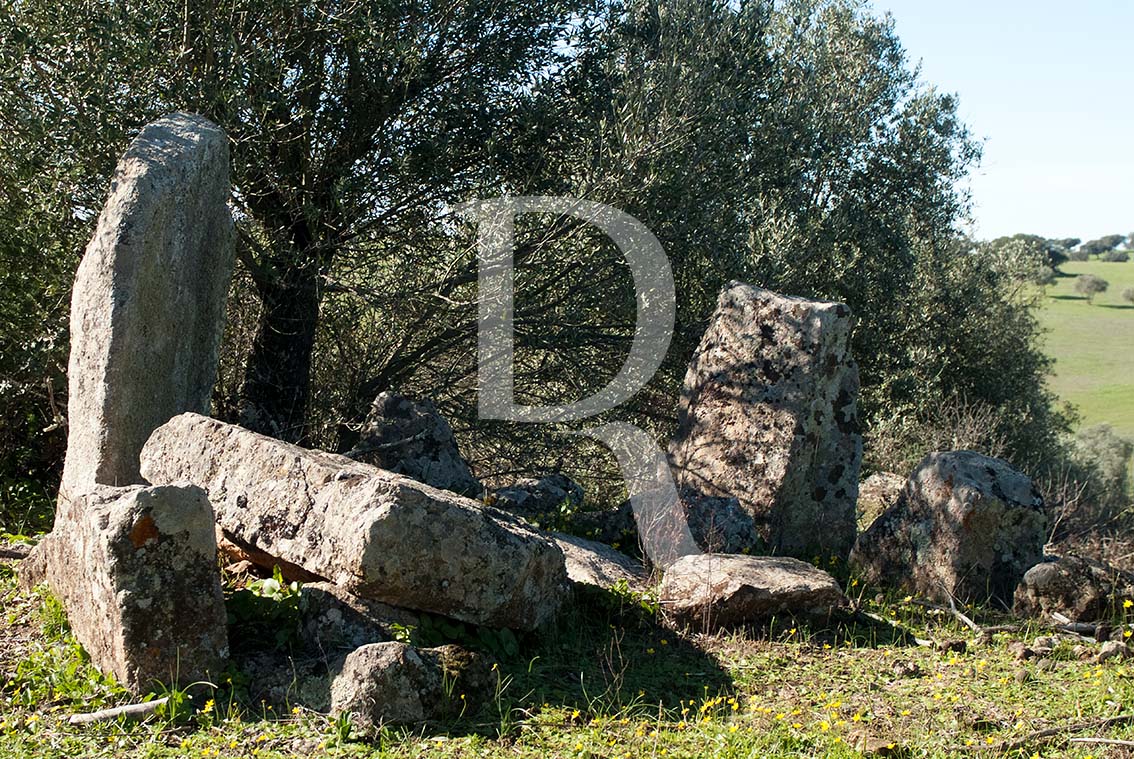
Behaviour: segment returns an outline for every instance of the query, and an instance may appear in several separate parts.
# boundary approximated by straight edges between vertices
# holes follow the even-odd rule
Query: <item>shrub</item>
[[[1086,251],[1080,249],[1072,251],[1068,254],[1071,260],[1079,262],[1088,261],[1091,255]]]
[[[1119,250],[1112,250],[1101,255],[1100,259],[1104,262],[1124,263],[1129,261],[1129,256],[1128,252]]]
[[[1074,286],[1075,292],[1085,297],[1088,303],[1093,303],[1093,298],[1098,294],[1107,290],[1109,283],[1100,277],[1092,274],[1084,274],[1077,277]]]
[[[1134,305],[1134,287],[1126,287],[1123,291],[1121,296],[1123,300],[1130,304]]]

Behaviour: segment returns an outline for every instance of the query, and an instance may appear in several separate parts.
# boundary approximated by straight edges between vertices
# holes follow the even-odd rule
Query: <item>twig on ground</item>
[[[124,717],[130,720],[139,720],[149,716],[156,712],[170,700],[167,696],[156,700],[141,703],[131,704],[90,713],[74,714],[69,719],[70,725],[80,725],[113,720],[119,717]]]
[[[1037,731],[1024,736],[1016,741],[1001,744],[999,751],[1005,751],[1019,749],[1039,741],[1047,742],[1065,733],[1080,732],[1086,730],[1134,723],[1134,714],[1127,714],[1093,721],[1060,726]]]
[[[1134,741],[1128,740],[1082,737],[1077,738],[1073,737],[1068,740],[1074,743],[1095,744],[1116,745],[1121,746],[1134,747]]]

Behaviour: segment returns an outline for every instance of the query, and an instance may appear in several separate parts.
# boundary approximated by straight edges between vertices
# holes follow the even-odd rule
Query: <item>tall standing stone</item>
[[[94,486],[139,484],[139,454],[151,431],[184,410],[208,413],[223,325],[224,308],[234,260],[233,220],[227,204],[230,194],[228,145],[224,132],[203,117],[175,112],[146,126],[127,149],[116,170],[107,201],[78,270],[72,294],[68,415],[69,433],[60,504]]]
[[[176,112],[146,126],[128,147],[117,168],[106,203],[76,275],[72,296],[68,412],[68,446],[54,529],[41,543],[21,580],[25,585],[45,580],[64,603],[73,631],[101,670],[113,673],[126,688],[141,694],[160,684],[183,683],[221,673],[228,652],[226,622],[217,564],[213,511],[203,491],[181,482],[143,488],[138,455],[151,432],[177,413],[209,410],[223,325],[224,307],[234,261],[233,221],[227,203],[230,194],[227,138],[219,128],[201,117]]]
[[[760,540],[754,550],[805,559],[847,556],[856,538],[855,509],[863,445],[857,418],[858,371],[850,352],[851,311],[845,304],[797,299],[736,282],[721,292],[716,310],[686,374],[679,412],[678,430],[669,450],[679,486],[712,496],[735,497],[755,522]]]

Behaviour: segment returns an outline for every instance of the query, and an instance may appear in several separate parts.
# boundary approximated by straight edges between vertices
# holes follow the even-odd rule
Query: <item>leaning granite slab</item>
[[[118,485],[140,484],[138,455],[152,430],[183,411],[209,411],[235,248],[232,216],[227,204],[230,196],[228,141],[223,131],[202,117],[176,112],[146,126],[128,147],[116,169],[108,199],[80,264],[72,291],[68,410],[68,443],[60,499],[80,495],[95,484]]]
[[[1016,589],[1027,570],[1041,561],[1048,531],[1043,499],[1030,479],[1005,462],[970,451],[931,452],[915,469],[896,503],[881,515],[858,540],[850,558],[852,568],[867,582],[943,601],[953,598],[972,603],[992,602],[1010,609]]]
[[[734,497],[754,521],[760,540],[750,551],[808,559],[815,557],[845,559],[856,537],[855,508],[863,444],[857,416],[858,370],[850,352],[851,312],[847,305],[785,296],[735,281],[725,288],[685,376],[676,434],[669,448],[677,485],[709,496]]]
[[[135,694],[147,693],[160,684],[189,684],[221,676],[228,652],[226,617],[217,565],[212,508],[203,491],[189,484],[160,486],[96,487],[73,501],[74,513],[64,529],[53,532],[40,543],[35,563],[20,578],[25,587],[45,580],[64,603],[73,633],[101,671],[113,674],[119,684]]]
[[[645,587],[649,574],[641,563],[605,544],[561,533],[551,533],[565,556],[568,577],[574,584],[589,585],[609,589],[623,583],[630,589],[640,590]]]
[[[532,630],[555,615],[566,585],[565,557],[553,541],[513,516],[485,507],[477,502],[341,456],[295,446],[196,414],[186,413],[171,420],[154,432],[142,451],[142,474],[153,483],[187,480],[205,489],[213,503],[218,523],[228,537],[299,566],[359,596],[411,609],[441,614],[474,624]]]
[[[811,565],[793,558],[718,554],[685,555],[666,569],[658,592],[662,609],[675,623],[693,629],[709,631],[765,621],[774,616],[826,618],[846,605],[847,601],[837,582],[827,573]]]

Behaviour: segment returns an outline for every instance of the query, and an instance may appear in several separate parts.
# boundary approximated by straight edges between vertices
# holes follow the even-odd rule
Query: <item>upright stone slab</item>
[[[531,629],[550,619],[561,601],[567,582],[564,556],[553,540],[519,519],[475,501],[341,456],[295,446],[196,414],[181,414],[156,430],[142,451],[142,474],[153,483],[191,482],[206,490],[216,510],[217,521],[228,539],[294,564],[357,595],[396,606],[445,615],[483,626]]]
[[[669,450],[678,485],[711,496],[735,497],[754,520],[760,540],[753,550],[806,559],[846,558],[856,538],[855,507],[863,447],[857,417],[858,371],[850,352],[851,311],[846,305],[784,296],[741,283],[732,283],[721,293],[716,310],[686,374],[678,418],[678,430]]]
[[[140,484],[139,453],[153,429],[185,410],[207,411],[213,386],[226,297],[234,259],[233,223],[227,204],[230,193],[227,139],[220,129],[201,117],[175,113],[146,126],[128,148],[116,169],[107,201],[77,273],[72,296],[68,412],[68,445],[54,531],[38,548],[23,583],[46,580],[63,601],[73,630],[96,664],[134,692],[145,693],[159,683],[188,682],[221,672],[227,649],[224,607],[220,589],[211,506],[199,489],[115,487]]]
[[[185,484],[159,487],[132,486],[123,488],[98,486],[75,499],[73,515],[64,529],[53,532],[37,547],[46,581],[64,604],[73,633],[101,671],[113,674],[120,684],[135,694],[145,694],[161,685],[194,683],[222,676],[228,651],[226,618],[217,566],[213,511],[203,491]]]
[[[358,443],[347,455],[356,460],[406,476],[432,486],[475,498],[482,496],[483,486],[473,475],[467,463],[460,454],[452,429],[448,422],[430,401],[419,401],[391,392],[384,392],[375,397]]]
[[[208,412],[214,380],[226,298],[234,260],[233,222],[227,203],[230,193],[227,138],[219,128],[200,116],[174,113],[146,126],[127,149],[116,170],[107,201],[78,270],[72,295],[68,414],[69,433],[60,504],[97,484],[122,485],[140,483],[138,456],[151,431],[183,411]]]

